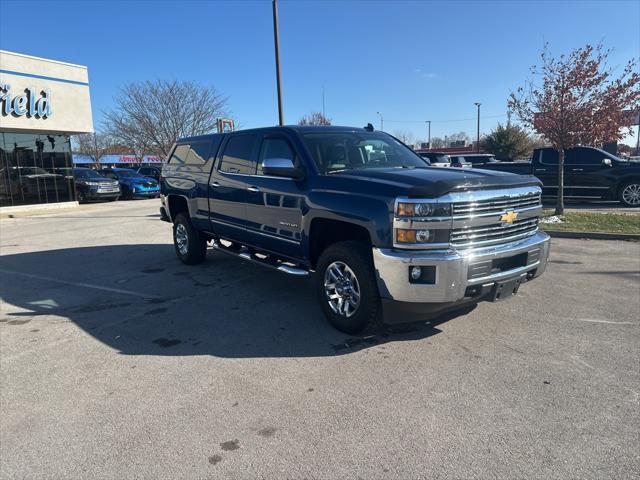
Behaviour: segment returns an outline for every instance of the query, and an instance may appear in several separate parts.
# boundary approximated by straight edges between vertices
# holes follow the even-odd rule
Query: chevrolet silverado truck
[[[284,126],[191,137],[177,141],[161,170],[161,218],[172,223],[175,252],[181,261],[190,265],[205,261],[208,245],[215,250],[295,276],[314,275],[319,304],[331,324],[345,333],[356,333],[379,323],[402,323],[432,318],[443,312],[485,300],[502,300],[516,293],[520,285],[541,275],[547,264],[550,238],[537,227],[542,205],[540,182],[532,176],[468,169],[445,169],[429,166],[427,162],[394,137],[371,128]]]
[[[565,197],[617,200],[626,207],[640,207],[640,162],[624,160],[598,148],[585,146],[578,146],[565,150],[564,177],[564,193]],[[557,151],[551,148],[534,149],[531,162],[493,162],[484,164],[478,168],[503,171],[519,174],[534,175],[541,180],[544,196],[556,197],[558,189],[558,169],[559,156]]]

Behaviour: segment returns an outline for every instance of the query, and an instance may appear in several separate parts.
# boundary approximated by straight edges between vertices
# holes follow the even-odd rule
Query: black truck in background
[[[640,207],[640,162],[626,161],[598,148],[583,146],[579,146],[566,150],[565,154],[564,175],[564,196],[569,197],[578,197],[620,201],[626,207]],[[534,150],[531,162],[499,162],[483,164],[480,168],[488,170],[496,170],[525,175],[533,175],[542,181],[543,196],[556,196],[558,189],[558,166],[559,158],[558,151],[552,148],[542,148]]]

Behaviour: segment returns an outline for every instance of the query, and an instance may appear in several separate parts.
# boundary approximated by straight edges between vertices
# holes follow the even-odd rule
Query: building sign
[[[93,125],[88,72],[85,66],[0,50],[0,132],[44,134],[60,134],[69,135],[93,132]]]
[[[51,100],[51,95],[49,89],[43,90],[38,94],[34,87],[26,88],[22,94],[13,94],[10,83],[4,83],[0,82],[0,106],[2,114],[6,116],[11,114],[17,117],[23,116],[40,118],[44,119],[52,115]]]

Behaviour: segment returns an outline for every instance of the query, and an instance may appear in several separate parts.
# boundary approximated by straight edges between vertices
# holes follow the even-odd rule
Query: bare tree
[[[298,122],[298,125],[331,125],[331,119],[327,117],[320,112],[313,112],[308,115],[303,116]]]
[[[595,47],[589,45],[557,58],[551,57],[547,44],[541,54],[541,65],[531,67],[532,78],[510,96],[509,107],[517,113],[525,125],[534,129],[547,140],[559,152],[558,171],[558,191],[556,209],[557,216],[564,213],[564,164],[565,150],[578,144],[598,145],[621,139],[627,126],[625,110],[636,110],[640,105],[640,75],[637,71],[637,60],[630,60],[618,77],[614,78],[613,72],[607,65],[607,59],[610,52],[599,45]],[[541,79],[541,84],[536,84],[536,79]]]
[[[393,136],[395,137],[407,145],[411,145],[413,143],[414,139],[414,135],[410,132],[409,132],[397,130],[393,132]]]
[[[167,156],[172,145],[178,138],[209,133],[216,130],[216,120],[221,117],[228,117],[227,106],[228,99],[217,92],[215,88],[202,86],[191,81],[163,80],[156,80],[128,84],[121,88],[114,99],[115,106],[112,110],[105,112],[105,121],[106,129],[115,140],[129,146],[137,157],[150,153]]]
[[[100,166],[100,159],[104,156],[110,153],[110,150],[114,143],[112,138],[110,138],[107,134],[96,132],[92,133],[82,134],[73,137],[73,139],[75,144],[74,151],[80,154],[87,156],[92,160],[93,164],[96,168]]]

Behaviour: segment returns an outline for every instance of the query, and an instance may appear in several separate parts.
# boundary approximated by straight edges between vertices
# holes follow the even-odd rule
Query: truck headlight
[[[431,237],[431,231],[424,229],[415,230],[411,229],[403,229],[399,228],[401,229],[396,229],[396,241],[399,243],[428,243]]]
[[[451,211],[450,204],[444,203],[409,202],[397,202],[396,213],[396,217],[418,217],[441,216],[445,216],[450,215]]]

